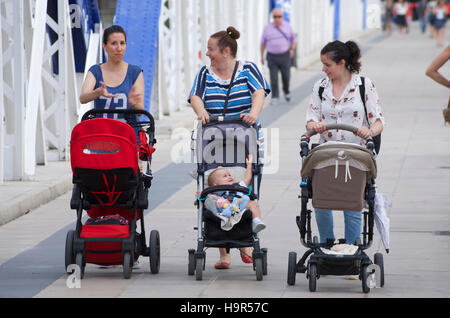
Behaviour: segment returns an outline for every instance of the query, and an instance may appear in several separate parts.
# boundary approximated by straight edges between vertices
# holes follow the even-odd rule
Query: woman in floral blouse
[[[361,56],[359,47],[355,42],[351,41],[344,43],[340,41],[329,42],[321,51],[320,56],[326,77],[315,83],[306,116],[306,130],[314,130],[320,134],[320,143],[331,141],[337,141],[364,145],[367,137],[379,135],[383,131],[384,121],[377,92],[374,85],[370,79],[365,76],[365,94],[368,124],[359,88],[362,83],[361,78],[358,74],[361,66],[359,60]],[[344,211],[345,223],[345,238],[347,244],[354,244],[356,239],[360,237],[361,227],[361,211]],[[315,209],[316,219],[320,236],[320,240],[323,244],[329,239],[334,240],[332,211]],[[345,124],[359,127],[357,133],[341,130],[326,130],[326,124]],[[319,87],[323,87],[322,100],[319,95]]]

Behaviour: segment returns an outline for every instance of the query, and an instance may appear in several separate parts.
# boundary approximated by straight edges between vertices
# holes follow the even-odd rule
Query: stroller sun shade
[[[195,147],[194,147],[197,163],[203,163],[207,166],[206,170],[214,169],[220,166],[225,167],[238,166],[246,168],[246,159],[250,153],[253,157],[253,163],[257,162],[258,146],[257,133],[256,129],[240,121],[228,121],[226,122],[215,122],[202,126],[201,122],[196,130]]]
[[[135,132],[132,127],[127,124],[117,120],[109,119],[91,119],[80,123],[75,127],[72,133],[71,146],[71,163],[74,176],[79,182],[86,199],[90,202],[95,204],[99,204],[103,207],[112,206],[116,204],[122,204],[128,200],[133,196],[137,184],[134,180],[138,170],[138,158]]]
[[[304,160],[301,172],[302,177],[312,177],[313,207],[317,209],[346,210],[344,211],[359,211],[363,208],[364,193],[367,180],[371,178],[376,178],[377,170],[376,163],[372,153],[368,150],[358,145],[338,142],[327,142],[313,149]]]
[[[136,175],[138,167],[138,163],[136,139],[135,133],[131,126],[118,120],[108,119],[102,119],[93,119],[81,122],[74,128],[71,138],[71,159],[72,171],[76,176],[76,168],[99,169],[103,170],[123,168],[131,168]]]

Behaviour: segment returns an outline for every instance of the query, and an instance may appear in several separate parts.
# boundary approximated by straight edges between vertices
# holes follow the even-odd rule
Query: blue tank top
[[[132,108],[128,101],[128,95],[132,87],[142,70],[138,65],[128,64],[127,72],[125,78],[122,83],[118,86],[114,87],[106,86],[109,93],[114,94],[118,94],[118,97],[112,98],[108,98],[101,96],[94,100],[94,109],[130,109]],[[92,66],[89,70],[95,77],[96,81],[95,89],[101,86],[100,81],[104,81],[102,71],[100,66],[101,65],[97,64]],[[104,114],[103,118],[123,119],[125,115],[119,114]],[[132,115],[130,118],[131,121],[137,121],[136,115]]]

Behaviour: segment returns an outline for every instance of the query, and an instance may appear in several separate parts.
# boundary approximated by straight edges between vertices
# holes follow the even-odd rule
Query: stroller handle
[[[354,126],[345,124],[328,124],[327,126],[326,124],[326,129],[339,129],[349,131],[355,133],[357,132],[358,128]],[[309,130],[303,135],[309,137],[313,136],[318,133],[313,129],[311,130]]]
[[[249,127],[253,127],[255,128],[257,127],[256,124],[251,125],[243,122],[240,116],[241,115],[225,116],[220,116],[210,115],[209,120],[210,120],[209,123],[212,124],[218,123],[221,122],[230,122],[239,123],[243,125],[245,125]],[[205,125],[203,126],[208,126],[208,123]]]
[[[302,157],[306,156],[308,153],[307,149],[306,149],[310,139],[310,137],[316,135],[317,133],[313,128],[312,130],[308,130],[305,134],[301,136],[301,140],[300,144],[302,149],[301,154]],[[358,130],[358,128],[354,126],[346,124],[328,124],[327,126],[326,124],[326,129],[339,129],[349,131],[355,133],[355,135]],[[375,147],[373,141],[372,137],[368,137],[367,139],[366,137],[366,146],[370,151],[374,152]]]
[[[144,110],[132,109],[92,109],[88,111],[82,116],[81,122],[82,121],[90,119],[91,119],[92,115],[99,114],[142,114],[146,116],[149,120],[148,123],[150,123],[150,132],[154,133],[155,129],[154,119],[152,115],[148,112]],[[144,122],[139,122],[142,123],[146,123]]]

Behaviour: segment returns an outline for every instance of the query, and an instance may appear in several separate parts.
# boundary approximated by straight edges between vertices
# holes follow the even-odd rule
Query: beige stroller
[[[309,249],[297,263],[297,256],[295,252],[289,252],[287,283],[294,286],[296,273],[306,273],[309,280],[309,290],[313,292],[316,290],[316,282],[320,275],[359,275],[364,293],[370,292],[369,279],[376,278],[379,285],[384,286],[383,254],[376,253],[374,259],[375,267],[364,251],[371,246],[373,238],[374,216],[375,181],[377,170],[372,139],[368,139],[365,147],[354,144],[335,142],[328,142],[309,149],[310,137],[314,135],[316,131],[308,131],[301,138],[301,155],[303,163],[301,173],[302,179],[301,186],[301,213],[296,219],[300,232],[301,244]],[[347,255],[330,253],[330,249],[334,246],[334,242],[319,243],[317,236],[312,237],[311,224],[311,215],[312,211],[307,209],[307,203],[311,197],[313,208],[320,209],[358,211],[363,210],[365,200],[368,206],[368,211],[363,211],[363,223],[362,242],[358,239],[352,252]],[[347,125],[336,124],[334,125],[327,125],[327,129],[338,129],[356,132],[358,128]],[[306,266],[304,266],[306,259],[311,255]],[[375,268],[380,272],[375,274]]]

